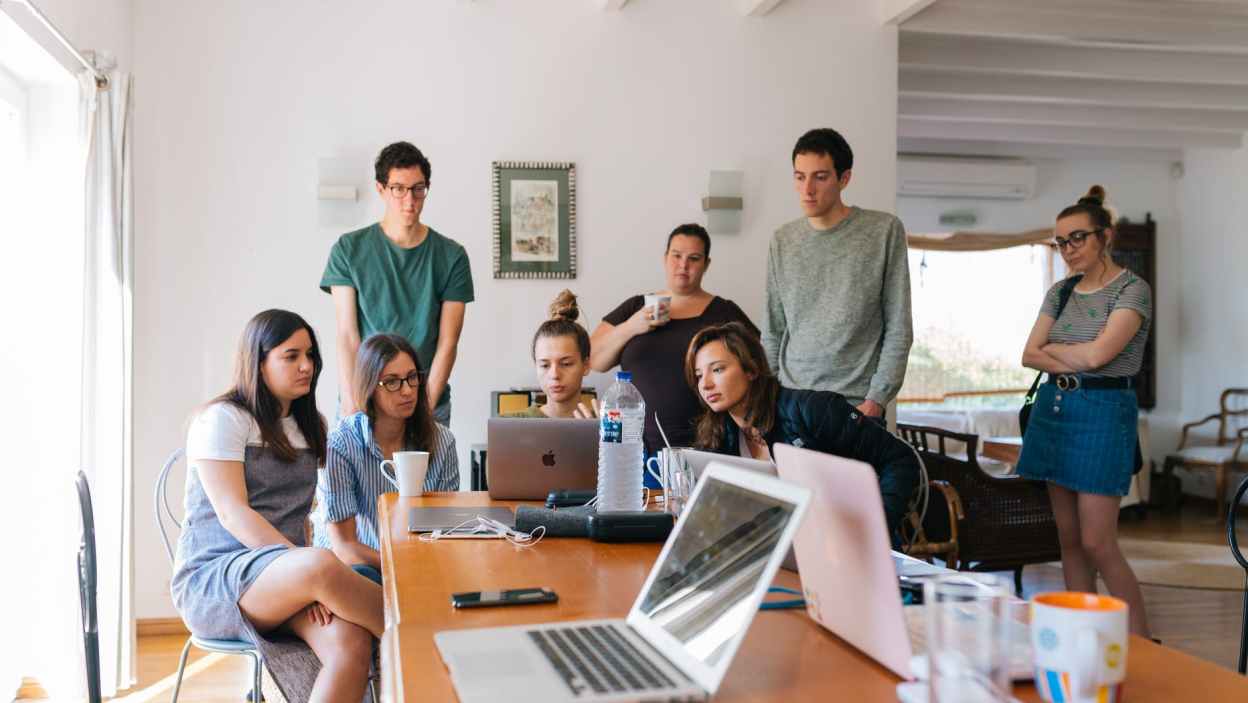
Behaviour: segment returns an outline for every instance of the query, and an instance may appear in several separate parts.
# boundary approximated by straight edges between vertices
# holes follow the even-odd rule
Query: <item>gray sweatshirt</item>
[[[892,214],[853,207],[845,219],[829,230],[814,230],[805,217],[780,227],[770,243],[767,274],[767,301],[762,340],[770,364],[786,387],[840,392],[855,406],[868,398],[884,406],[895,398],[902,384],[913,336],[906,236],[902,222]]]

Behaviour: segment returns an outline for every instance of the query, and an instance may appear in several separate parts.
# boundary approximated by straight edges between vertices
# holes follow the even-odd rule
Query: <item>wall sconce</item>
[[[708,184],[708,195],[702,198],[702,209],[707,215],[707,228],[710,233],[735,234],[741,232],[743,203],[743,171],[711,171]]]
[[[348,158],[320,158],[318,162],[317,191],[318,224],[340,228],[356,225],[367,216],[366,209],[360,201],[360,192],[368,192],[360,186],[366,185],[368,176],[367,172],[368,160]]]

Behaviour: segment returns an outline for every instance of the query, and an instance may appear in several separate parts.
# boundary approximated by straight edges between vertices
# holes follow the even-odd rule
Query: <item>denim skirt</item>
[[[1016,473],[1030,479],[1049,481],[1074,491],[1115,496],[1127,495],[1132,477],[1137,436],[1138,406],[1135,392],[1129,389],[1061,390],[1053,383],[1045,383],[1040,386],[1024,438]]]

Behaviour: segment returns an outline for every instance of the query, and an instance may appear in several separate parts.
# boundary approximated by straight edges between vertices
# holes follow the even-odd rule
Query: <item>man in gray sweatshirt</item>
[[[847,206],[841,196],[850,181],[854,155],[845,139],[833,129],[813,129],[799,139],[792,153],[794,183],[805,217],[781,226],[769,244],[767,275],[767,300],[762,338],[769,362],[784,386],[803,389],[828,390],[842,394],[864,414],[882,418],[886,407],[896,396],[902,384],[913,338],[906,235],[901,221],[892,214]]]

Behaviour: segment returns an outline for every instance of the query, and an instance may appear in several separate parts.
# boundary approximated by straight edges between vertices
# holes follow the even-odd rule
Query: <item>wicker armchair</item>
[[[940,556],[950,568],[966,571],[1013,571],[1016,591],[1021,594],[1022,569],[1025,565],[1058,561],[1061,555],[1056,525],[1045,484],[1015,476],[995,476],[984,472],[977,462],[978,436],[953,432],[939,428],[898,423],[898,429],[904,439],[918,450],[927,469],[931,494],[926,515],[921,525],[914,525],[920,538],[906,551],[917,557]],[[965,443],[966,455],[951,456],[945,446],[955,441]],[[911,520],[917,524],[917,514]]]

